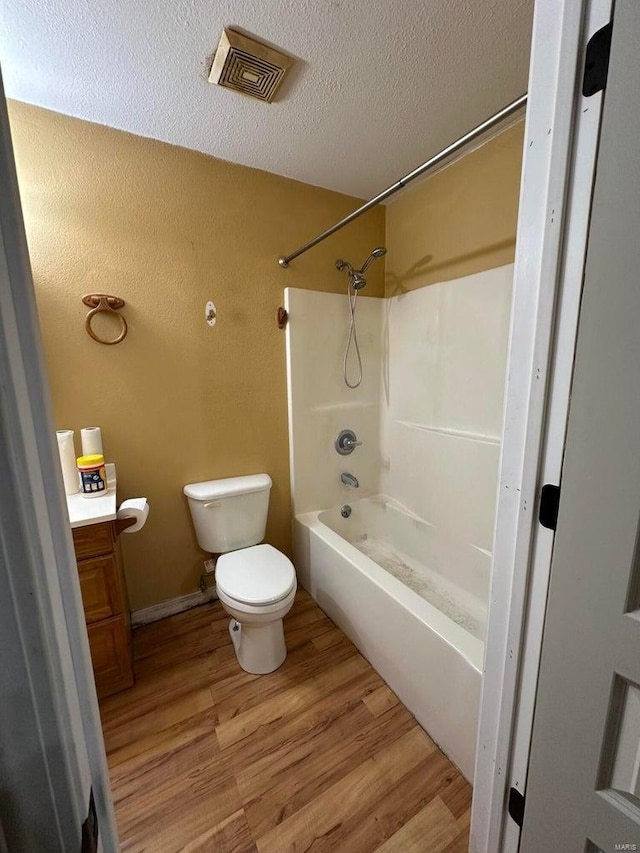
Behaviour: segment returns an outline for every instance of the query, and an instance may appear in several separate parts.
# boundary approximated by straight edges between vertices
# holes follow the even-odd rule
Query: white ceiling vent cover
[[[264,101],[271,102],[287,72],[293,63],[292,58],[256,40],[230,29],[224,29],[217,49],[209,77],[209,82],[241,92]]]

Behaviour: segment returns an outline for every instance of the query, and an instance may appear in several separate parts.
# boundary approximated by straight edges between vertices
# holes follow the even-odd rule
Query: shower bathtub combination
[[[477,716],[480,693],[490,556],[469,546],[465,551],[437,529],[408,513],[393,500],[380,495],[353,501],[349,518],[342,518],[340,507],[297,515],[294,521],[294,550],[298,580],[330,618],[344,631],[431,736],[470,781],[473,775]]]
[[[381,246],[358,269],[341,259],[330,272],[347,285],[347,295],[289,288],[285,290],[287,367],[294,559],[299,582],[345,633],[468,780],[473,779],[489,593],[513,270],[511,264],[385,298],[367,298],[368,280],[381,268],[374,261],[386,254]]]

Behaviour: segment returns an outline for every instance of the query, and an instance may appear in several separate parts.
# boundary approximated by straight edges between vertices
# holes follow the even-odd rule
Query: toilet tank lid
[[[185,485],[183,489],[184,494],[189,498],[203,501],[267,490],[271,488],[272,481],[269,475],[265,473],[208,481]]]

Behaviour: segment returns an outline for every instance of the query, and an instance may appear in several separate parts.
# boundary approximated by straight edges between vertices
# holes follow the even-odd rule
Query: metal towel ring
[[[118,310],[125,306],[125,302],[123,299],[113,296],[105,294],[88,294],[83,297],[82,302],[92,309],[86,316],[85,325],[85,329],[92,339],[99,343],[107,345],[113,345],[119,343],[126,337],[128,329],[127,322],[123,315],[119,314]],[[106,312],[117,315],[121,323],[121,331],[113,340],[105,340],[97,336],[93,330],[91,325],[93,317],[97,314],[102,312]]]

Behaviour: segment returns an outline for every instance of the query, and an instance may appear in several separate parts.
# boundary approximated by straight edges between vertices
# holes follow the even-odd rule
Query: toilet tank
[[[203,550],[213,554],[219,554],[258,544],[264,539],[272,481],[268,474],[251,475],[196,483],[184,486],[183,492],[187,496],[198,542]]]

